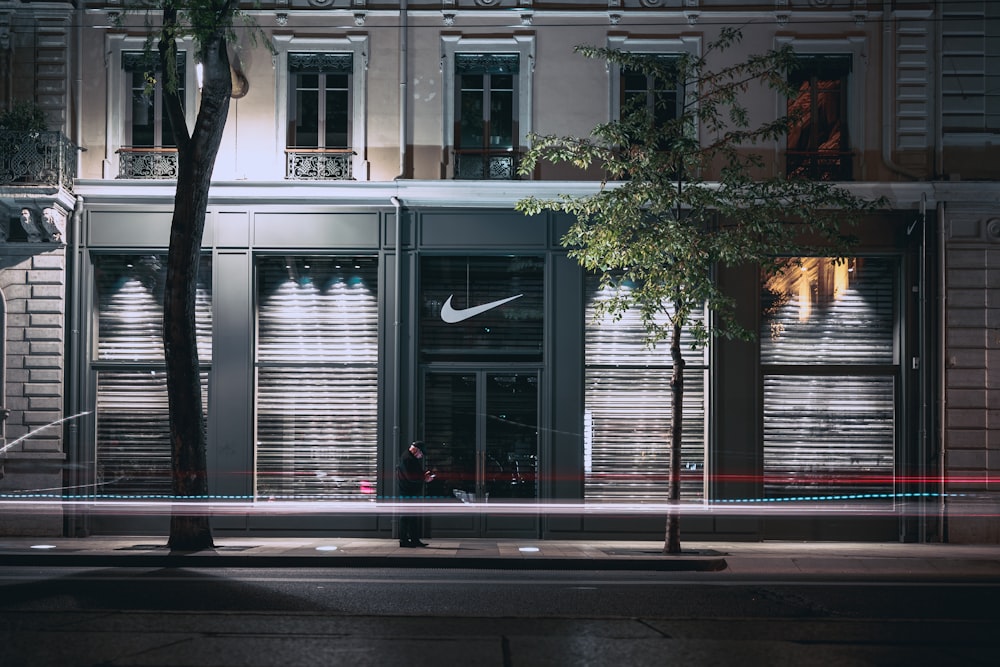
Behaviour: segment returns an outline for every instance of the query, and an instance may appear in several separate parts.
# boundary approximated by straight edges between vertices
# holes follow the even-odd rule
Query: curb
[[[265,555],[237,556],[208,552],[195,553],[143,554],[122,555],[101,553],[93,554],[0,554],[0,566],[75,567],[192,568],[379,568],[462,569],[548,570],[681,571],[716,572],[728,569],[726,558],[718,557],[605,558],[596,559],[560,558],[449,557],[425,556],[360,556],[340,555],[318,556],[271,556]]]

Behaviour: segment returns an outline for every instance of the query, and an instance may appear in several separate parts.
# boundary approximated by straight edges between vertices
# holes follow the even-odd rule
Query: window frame
[[[107,107],[105,136],[107,137],[103,167],[103,177],[107,179],[116,178],[120,172],[119,148],[131,146],[126,140],[131,128],[126,122],[131,114],[131,75],[123,66],[123,52],[144,51],[146,38],[114,34],[106,36]],[[189,127],[193,125],[197,113],[198,93],[194,57],[194,44],[191,38],[178,39],[178,51],[183,51],[185,67],[184,71],[185,85],[184,105],[185,119]]]
[[[291,87],[288,57],[290,53],[351,53],[353,66],[349,80],[350,112],[351,116],[348,122],[348,137],[353,154],[352,163],[352,178],[360,181],[369,179],[370,166],[367,156],[367,103],[368,35],[351,35],[340,38],[299,38],[292,35],[276,35],[271,39],[276,51],[272,58],[275,69],[275,173],[285,174],[285,152],[288,147],[289,97]]]
[[[625,36],[610,36],[607,42],[607,48],[639,55],[646,55],[669,58],[687,54],[694,56],[700,55],[702,47],[702,38],[693,36],[684,36],[667,39],[650,39],[632,38]],[[606,67],[609,77],[609,106],[608,117],[610,121],[620,121],[624,97],[622,67],[610,64]],[[686,92],[687,98],[683,99],[678,95],[678,110],[682,110],[684,103],[692,101],[692,92]],[[700,128],[695,128],[695,132],[700,132]]]
[[[155,282],[165,281],[167,250],[159,248],[96,250],[89,254],[90,288],[88,298],[90,344],[87,356],[94,442],[91,452],[90,470],[99,496],[103,491],[130,493],[170,493],[169,440],[169,413],[165,383],[166,364],[157,327],[143,327],[142,311],[125,302],[120,306],[137,325],[137,341],[117,349],[129,350],[131,354],[119,354],[113,347],[107,352],[102,351],[102,282],[98,275],[104,262],[155,257],[161,264]],[[197,341],[202,392],[202,408],[206,425],[210,417],[211,391],[214,359],[212,353],[215,335],[215,264],[211,252],[203,251],[198,254],[201,265],[197,306]],[[126,477],[124,487],[103,477],[104,463],[109,460],[127,461],[128,470],[142,471],[145,477],[132,485]],[[162,323],[162,286],[153,288],[144,285],[143,299],[155,308],[154,322]],[[113,434],[115,425],[123,423],[130,439],[108,441],[101,437],[108,421]],[[123,413],[115,395],[127,395],[129,412]],[[141,424],[144,431],[135,433],[129,423],[129,417]],[[102,379],[109,376],[125,383],[104,385]],[[148,380],[138,384],[129,380],[129,376]],[[107,394],[101,391],[106,385],[112,390]],[[110,405],[108,410],[101,409],[107,401]]]
[[[286,149],[329,149],[352,148],[353,138],[351,112],[353,105],[353,73],[325,71],[321,70],[316,72],[306,71],[293,73],[289,72],[288,77],[289,95],[287,112]],[[293,124],[296,124],[302,110],[298,104],[298,92],[308,89],[301,84],[300,74],[315,74],[317,78],[316,88],[317,124],[315,128],[317,140],[315,146],[297,142],[293,144],[288,140],[289,130]],[[341,146],[326,146],[326,139],[329,129],[326,122],[329,114],[327,99],[330,92],[345,90],[347,97],[346,111],[348,115],[345,131],[346,143]],[[331,85],[331,77],[338,77],[345,74],[347,78],[346,86]],[[288,56],[301,54],[303,52],[293,51]]]
[[[514,35],[508,38],[474,38],[457,35],[443,35],[441,39],[440,70],[443,76],[444,106],[442,116],[442,178],[454,179],[455,162],[450,153],[457,147],[455,132],[457,118],[456,107],[458,100],[456,88],[458,82],[455,69],[456,54],[491,54],[516,53],[519,57],[519,69],[514,81],[514,97],[516,101],[515,131],[512,142],[512,151],[517,154],[523,151],[527,144],[527,137],[532,131],[532,106],[533,74],[535,59],[535,37],[531,35]]]
[[[892,478],[891,489],[854,489],[838,480],[819,490],[823,493],[848,496],[853,494],[871,492],[874,498],[893,497],[900,487],[899,468],[904,455],[901,450],[904,418],[902,398],[904,375],[902,347],[904,343],[900,326],[903,305],[902,258],[894,254],[860,252],[847,259],[848,263],[869,260],[886,263],[889,274],[888,282],[891,287],[892,329],[888,339],[892,347],[890,358],[866,360],[860,359],[839,360],[832,358],[774,361],[767,360],[763,342],[757,346],[760,395],[760,464],[762,473],[766,470],[766,411],[768,403],[767,384],[776,380],[797,380],[820,383],[838,380],[864,379],[869,381],[888,380],[892,388],[892,422],[891,426]],[[760,490],[762,498],[771,499],[811,496],[817,489],[798,482],[786,484],[783,489],[768,495],[768,481],[762,479]],[[762,316],[758,333],[762,341],[768,335],[764,328],[768,321]],[[809,254],[800,258],[822,260],[831,258]],[[830,441],[837,441],[838,433],[831,431]],[[763,299],[765,286],[761,286],[761,295]],[[782,486],[772,481],[773,488]]]
[[[790,45],[795,53],[805,56],[840,55],[851,55],[851,68],[845,90],[848,113],[846,119],[849,145],[845,149],[852,154],[851,173],[851,181],[864,180],[864,163],[863,159],[866,133],[864,122],[865,100],[865,77],[859,74],[865,70],[867,59],[867,39],[863,36],[848,36],[838,39],[805,39],[792,36],[777,36],[774,43],[776,50]],[[788,170],[787,151],[787,139],[783,137],[775,142],[776,158],[775,162],[777,173],[786,174]],[[775,118],[781,118],[787,115],[789,98],[778,91],[775,96]]]

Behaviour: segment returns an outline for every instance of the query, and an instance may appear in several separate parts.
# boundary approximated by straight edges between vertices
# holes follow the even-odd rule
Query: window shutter
[[[672,368],[667,341],[650,350],[644,343],[644,331],[639,314],[630,309],[616,322],[610,316],[595,322],[595,306],[601,298],[595,277],[588,281],[589,298],[586,305],[585,360],[585,419],[584,428],[585,498],[589,501],[613,500],[666,501],[668,490],[670,427],[670,380]],[[685,330],[682,345],[686,362],[684,381],[684,418],[681,448],[681,497],[686,500],[701,499],[704,494],[705,418],[707,374],[704,351],[692,350],[690,333]]]
[[[267,258],[258,263],[257,417],[256,492],[259,497],[292,498],[374,499],[377,480],[378,397],[378,326],[377,263],[369,258]]]

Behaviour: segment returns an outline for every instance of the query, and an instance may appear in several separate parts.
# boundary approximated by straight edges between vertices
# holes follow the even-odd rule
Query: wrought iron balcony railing
[[[36,185],[59,186],[71,191],[76,177],[77,152],[79,148],[59,131],[30,131],[0,130],[0,185]]]
[[[853,152],[817,151],[786,151],[787,176],[798,177],[819,181],[853,181]]]
[[[117,152],[119,159],[119,179],[176,179],[178,171],[178,156],[175,148],[130,147],[122,147]]]
[[[348,149],[286,149],[286,180],[353,180],[353,158],[355,154],[352,150]]]
[[[514,180],[517,176],[517,169],[520,155],[511,148],[496,150],[468,149],[454,149],[454,179],[459,180]]]

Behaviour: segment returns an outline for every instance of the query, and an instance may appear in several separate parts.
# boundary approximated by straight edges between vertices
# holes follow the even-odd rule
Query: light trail
[[[875,497],[832,496],[828,498],[732,501],[704,503],[670,503],[498,502],[476,503],[396,501],[253,500],[216,497],[182,500],[169,497],[135,497],[127,498],[14,496],[0,493],[0,512],[33,513],[59,513],[69,509],[94,514],[127,515],[169,515],[175,512],[213,516],[252,515],[258,516],[319,515],[390,515],[400,513],[421,513],[427,515],[580,515],[641,516],[675,514],[689,516],[771,516],[780,515],[839,516],[923,516],[937,511],[941,503],[946,503],[949,515],[1000,516],[1000,502],[992,498],[979,498],[971,494],[956,494],[945,497],[937,494],[879,494]]]
[[[12,441],[0,449],[0,454],[2,454],[16,445],[38,433],[49,428],[80,417],[90,414],[92,411],[86,411],[59,419],[34,429]]]

